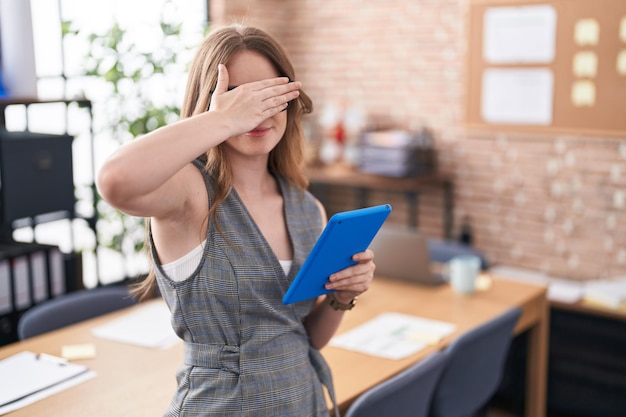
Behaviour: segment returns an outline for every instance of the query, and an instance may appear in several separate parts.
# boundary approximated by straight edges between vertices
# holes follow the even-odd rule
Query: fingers
[[[277,77],[275,78],[266,79],[246,84],[254,91],[263,91],[270,92],[272,88],[279,87],[286,87],[290,90],[295,84],[299,88],[301,83],[295,82],[292,83],[288,77]]]
[[[288,77],[278,77],[229,87],[229,75],[227,69],[223,64],[218,64],[218,78],[214,92],[214,96],[223,94],[232,89],[236,89],[238,94],[233,97],[235,101],[252,103],[257,102],[257,105],[261,105],[260,112],[265,113],[276,113],[286,109],[289,102],[297,98],[300,94],[301,83],[296,81],[292,82]]]
[[[329,282],[325,285],[326,289],[332,289],[340,291],[350,291],[359,294],[369,289],[370,284],[373,279],[375,269],[375,265],[373,261],[374,255],[371,249],[357,254],[352,258],[359,263],[333,274],[329,278]]]
[[[218,64],[218,77],[215,92],[219,94],[226,92],[228,89],[229,77],[227,67],[223,64]]]
[[[227,120],[231,120],[232,132],[229,136],[235,136],[249,131],[267,119],[274,116],[288,107],[288,103],[299,96],[300,82],[292,82],[286,77],[279,77],[231,86],[232,91],[228,91],[230,82],[227,68],[220,64],[218,68],[218,78],[215,89],[212,95],[208,111],[216,111],[221,112],[225,115]]]
[[[372,250],[368,249],[366,251],[355,254],[352,258],[353,261],[361,262],[366,261],[373,260],[374,258],[374,253]]]
[[[289,102],[297,98],[300,94],[299,90],[301,87],[301,82],[290,82],[288,78],[282,77],[277,79],[263,80],[257,83],[251,83],[249,87],[253,90],[257,88],[261,98],[270,109],[284,110]]]

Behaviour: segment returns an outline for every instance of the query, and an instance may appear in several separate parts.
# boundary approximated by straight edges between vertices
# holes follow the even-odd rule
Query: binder
[[[28,255],[21,255],[12,259],[11,260],[12,272],[15,291],[15,306],[17,310],[23,310],[31,306],[29,271]]]
[[[48,299],[53,298],[66,292],[66,284],[64,255],[56,246],[32,243],[18,242],[0,243],[0,313],[11,311],[19,312]]]
[[[42,250],[38,250],[30,255],[30,265],[33,289],[32,290],[34,304],[41,302],[49,298],[48,281],[48,269],[46,265],[46,253]]]
[[[71,265],[67,265],[68,257],[61,252],[57,246],[35,243],[4,241],[0,244],[0,319],[5,325],[0,328],[0,345],[13,342],[18,340],[17,326],[22,313],[32,306],[65,293],[70,289],[74,288],[72,284],[73,279],[67,275],[71,272]]]
[[[0,260],[0,314],[8,313],[12,311],[13,308],[11,295],[12,291],[12,288],[10,276],[10,262],[7,260]]]

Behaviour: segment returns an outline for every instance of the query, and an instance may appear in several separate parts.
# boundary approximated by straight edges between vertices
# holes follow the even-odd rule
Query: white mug
[[[479,257],[474,255],[461,255],[455,257],[449,261],[449,278],[452,288],[457,292],[461,294],[472,294],[475,289],[476,279],[480,271],[481,261]]]

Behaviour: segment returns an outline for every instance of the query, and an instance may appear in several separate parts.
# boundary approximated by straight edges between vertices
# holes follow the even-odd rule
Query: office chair
[[[505,361],[513,335],[514,328],[521,314],[521,308],[514,308],[485,324],[462,335],[448,346],[445,350],[449,355],[449,361],[438,383],[434,393],[431,408],[430,417],[468,417],[485,412],[484,408],[497,389],[502,377]]]
[[[127,287],[115,285],[117,286],[100,287],[92,289],[86,289],[62,295],[32,307],[23,314],[18,323],[18,336],[20,340],[31,337],[110,312],[136,304],[137,300],[130,295]]]
[[[350,406],[345,417],[381,417],[385,416],[404,417],[426,417],[428,412],[434,388],[440,376],[446,365],[448,359],[447,352],[437,351],[420,362],[365,392]]]

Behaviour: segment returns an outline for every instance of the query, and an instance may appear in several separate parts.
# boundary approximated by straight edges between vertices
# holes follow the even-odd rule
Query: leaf
[[[62,20],[61,23],[61,33],[62,37],[64,37],[68,35],[76,35],[78,32],[78,30],[72,28],[74,22],[70,21]]]
[[[133,121],[132,121],[129,126],[129,131],[133,137],[137,137],[146,133],[147,133],[146,124],[144,120],[142,119],[137,119]]]

